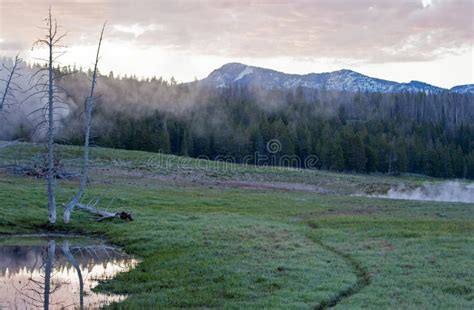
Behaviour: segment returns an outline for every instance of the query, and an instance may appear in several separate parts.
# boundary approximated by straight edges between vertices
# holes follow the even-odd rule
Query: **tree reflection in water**
[[[112,302],[123,300],[126,296],[91,292],[96,285],[101,280],[110,279],[118,273],[130,270],[136,266],[138,262],[114,247],[108,246],[92,239],[67,238],[18,238],[9,240],[6,245],[0,245],[0,308],[57,309],[98,308]]]

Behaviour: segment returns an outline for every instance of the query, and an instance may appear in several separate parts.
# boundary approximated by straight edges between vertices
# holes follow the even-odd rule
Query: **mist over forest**
[[[300,87],[287,90],[240,86],[217,89],[199,81],[183,84],[158,78],[139,79],[134,76],[117,76],[111,72],[98,76],[92,132],[94,145],[100,146],[157,152],[215,159],[223,156],[238,163],[246,162],[261,165],[276,165],[284,156],[296,156],[300,161],[285,161],[285,165],[304,168],[305,159],[311,156],[319,158],[314,168],[336,171],[371,173],[375,172],[392,174],[413,173],[446,178],[474,178],[474,95],[449,92],[437,94],[413,93],[378,93],[319,90]],[[56,68],[57,85],[61,91],[63,106],[58,110],[57,139],[59,143],[81,144],[84,108],[92,72],[69,67]],[[29,96],[26,90],[22,105],[12,106],[2,121],[1,139],[21,139],[27,141],[38,141],[43,138],[38,126],[42,117],[37,110],[42,104],[39,96]],[[24,64],[21,82],[25,89],[30,89],[31,77],[38,67]],[[281,146],[278,153],[269,153],[267,142],[278,139]],[[5,57],[4,62],[12,61]]]

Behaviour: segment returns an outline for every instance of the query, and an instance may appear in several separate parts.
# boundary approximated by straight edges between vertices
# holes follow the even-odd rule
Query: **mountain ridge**
[[[463,94],[474,94],[474,84],[460,85],[448,89],[436,86],[420,81],[413,80],[406,83],[401,83],[368,76],[349,69],[343,69],[330,72],[299,74],[291,74],[278,71],[271,69],[247,65],[242,63],[232,62],[224,65],[219,68],[214,70],[205,78],[200,81],[202,84],[219,88],[228,87],[235,85],[242,86],[251,86],[260,87],[266,89],[289,89],[299,87],[303,87],[313,89],[323,89],[339,91],[358,92],[380,92],[384,93],[407,92],[423,92],[427,94],[437,94],[445,92],[453,92]]]

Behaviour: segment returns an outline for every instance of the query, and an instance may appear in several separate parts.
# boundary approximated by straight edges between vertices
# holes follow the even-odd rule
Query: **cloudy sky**
[[[168,0],[79,0],[57,1],[31,0],[0,0],[0,55],[13,55],[19,52],[27,60],[42,54],[41,50],[31,50],[32,42],[43,35],[40,28],[50,5],[57,20],[67,34],[65,42],[69,47],[68,52],[62,59],[63,63],[87,67],[91,65],[101,25],[107,19],[107,25],[100,67],[102,72],[126,73],[141,76],[162,76],[166,78],[173,76],[179,81],[188,81],[206,76],[214,69],[228,62],[241,62],[291,73],[323,72],[347,68],[369,75],[402,82],[420,80],[445,87],[461,84],[474,83],[474,1],[470,0]]]

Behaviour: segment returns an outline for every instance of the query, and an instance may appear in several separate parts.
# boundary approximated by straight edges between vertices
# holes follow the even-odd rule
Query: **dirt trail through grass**
[[[340,291],[333,297],[329,299],[324,300],[317,305],[314,309],[317,310],[321,310],[334,307],[344,299],[348,298],[356,294],[361,290],[369,285],[371,281],[370,276],[368,272],[359,262],[354,259],[348,254],[344,253],[333,247],[326,244],[317,238],[314,237],[310,239],[321,247],[330,252],[340,257],[345,261],[351,266],[354,272],[357,277],[357,281],[351,286]],[[312,225],[308,225],[313,229],[318,229]]]

